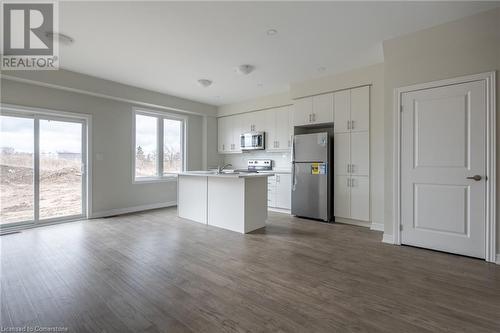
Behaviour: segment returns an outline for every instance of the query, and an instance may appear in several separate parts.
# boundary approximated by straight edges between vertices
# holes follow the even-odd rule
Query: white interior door
[[[485,258],[485,250],[486,136],[486,86],[484,80],[406,93],[402,95],[401,187],[401,243],[481,258]]]

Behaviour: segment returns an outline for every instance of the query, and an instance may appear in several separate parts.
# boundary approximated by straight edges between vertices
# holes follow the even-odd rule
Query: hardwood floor
[[[67,327],[70,332],[378,332],[500,332],[500,266],[474,259],[408,247],[397,247],[381,243],[382,233],[355,226],[314,222],[272,212],[266,230],[244,235],[176,218],[176,208],[172,208],[110,218],[71,223],[34,229],[1,237],[1,326],[50,326]]]

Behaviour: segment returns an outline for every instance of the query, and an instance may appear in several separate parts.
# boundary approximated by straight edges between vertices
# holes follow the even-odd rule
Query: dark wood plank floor
[[[381,243],[382,234],[359,227],[339,224],[330,225],[271,213],[268,228],[250,235],[243,235],[176,218],[176,209],[165,209],[111,218],[72,223],[40,228],[1,237],[1,326],[49,326],[68,327],[70,332],[500,332],[500,266],[474,259],[408,247],[397,247]]]

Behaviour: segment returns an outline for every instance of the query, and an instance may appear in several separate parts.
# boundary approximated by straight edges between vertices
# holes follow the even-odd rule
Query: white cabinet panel
[[[253,127],[252,131],[266,131],[268,130],[268,126],[267,122],[268,118],[268,110],[264,110],[264,111],[251,112],[252,116],[252,123]]]
[[[268,207],[276,207],[276,176],[270,176],[272,177],[268,177]]]
[[[348,123],[350,120],[350,90],[345,90],[343,91],[339,91],[334,93],[334,117],[335,121],[334,126],[334,132],[337,133],[348,132]]]
[[[247,113],[243,113],[239,115],[241,123],[241,134],[244,133],[250,132],[252,131],[252,127],[255,122],[254,119],[254,112],[251,112]]]
[[[356,220],[369,221],[370,211],[369,188],[369,177],[351,177],[350,185],[351,195],[351,218]]]
[[[369,176],[369,132],[351,132],[351,162],[350,173],[354,175],[360,175]]]
[[[288,134],[287,145],[289,149],[291,149],[293,140],[294,130],[294,115],[293,108],[291,107],[287,107],[288,111],[289,118],[288,121]]]
[[[299,126],[306,125],[310,124],[311,120],[311,116],[313,112],[313,105],[311,97],[304,98],[298,99],[294,101],[294,122],[295,126]]]
[[[369,109],[370,97],[369,86],[351,89],[351,131],[369,131]]]
[[[334,121],[334,97],[333,93],[328,93],[330,94],[325,94],[314,96],[312,98],[313,111],[312,122],[315,123],[330,123]]]
[[[218,150],[221,154],[222,153],[228,152],[230,147],[229,146],[227,141],[228,137],[227,133],[228,127],[228,117],[220,117],[222,118],[218,118]]]
[[[283,209],[291,209],[291,174],[276,174],[276,207]]]
[[[334,159],[333,163],[334,165],[334,175],[346,175],[349,173],[348,167],[351,159],[350,152],[351,148],[350,147],[350,133],[339,133],[334,135]]]
[[[351,179],[346,176],[334,176],[334,213],[335,217],[350,218],[350,188],[348,183]]]
[[[230,127],[231,137],[231,145],[230,147],[232,152],[241,152],[240,145],[240,136],[242,132],[242,124],[243,124],[242,120],[243,120],[241,115],[234,115],[236,116],[231,116],[230,124],[231,128]]]
[[[289,137],[289,111],[288,107],[283,107],[281,108],[277,108],[273,110],[274,122],[273,121],[274,126],[268,130],[270,140],[267,143],[267,150],[285,150],[289,149],[288,145]]]

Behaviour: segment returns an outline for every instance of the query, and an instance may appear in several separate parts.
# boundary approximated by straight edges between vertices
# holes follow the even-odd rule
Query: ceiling
[[[257,2],[60,2],[60,31],[76,40],[71,46],[60,45],[61,68],[214,105],[234,103],[266,95],[288,91],[289,83],[332,74],[384,61],[381,41],[500,6],[497,2]],[[237,74],[234,69],[241,64],[255,65],[255,71],[246,76]],[[205,88],[198,85],[197,80],[202,78],[213,80],[212,86]],[[276,29],[278,33],[269,37],[266,32],[270,29]]]

